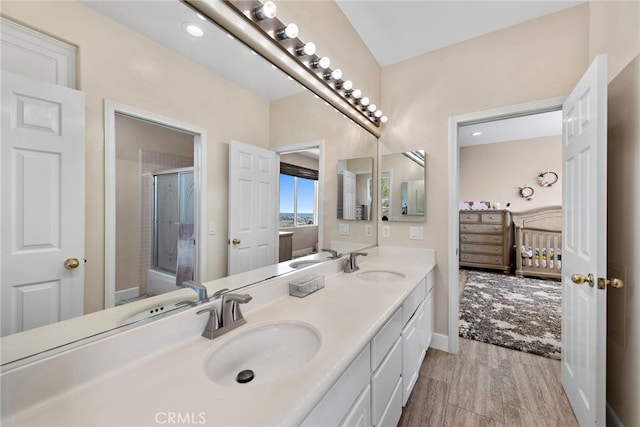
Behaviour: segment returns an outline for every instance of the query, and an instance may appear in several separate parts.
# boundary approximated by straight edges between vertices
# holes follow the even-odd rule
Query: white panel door
[[[343,172],[343,219],[356,219],[356,177],[355,173],[345,169]]]
[[[276,226],[277,192],[277,154],[269,150],[231,140],[229,152],[229,223],[228,274],[234,274],[273,264],[278,262],[277,244],[279,231]]]
[[[84,268],[84,242],[85,122],[84,93],[53,84],[34,80],[7,72],[2,72],[2,80],[1,219],[1,248],[2,336],[41,326],[83,314]],[[78,260],[78,267],[65,268],[65,260]]]
[[[607,117],[606,56],[602,55],[597,57],[563,105],[563,198],[562,347],[561,380],[580,425],[605,425],[606,349],[606,289],[598,289],[597,278],[606,278],[607,271],[606,238],[606,198],[607,158],[606,121]],[[571,280],[574,274],[595,277],[591,283],[576,284]]]

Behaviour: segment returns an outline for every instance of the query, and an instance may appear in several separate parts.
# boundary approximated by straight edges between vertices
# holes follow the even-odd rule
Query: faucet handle
[[[209,318],[206,325],[205,329],[202,334],[202,336],[211,339],[215,338],[214,337],[215,332],[221,327],[218,312],[215,307],[201,310],[196,312],[197,316],[198,315],[208,312],[209,314]]]
[[[240,322],[237,324],[242,324],[246,322],[241,312],[239,304],[247,303],[253,299],[250,294],[224,294],[222,297],[222,326],[230,325],[235,322]]]
[[[339,254],[336,250],[328,249],[321,249],[322,252],[328,252],[332,255],[328,258],[332,259],[336,259],[342,256],[342,254]]]

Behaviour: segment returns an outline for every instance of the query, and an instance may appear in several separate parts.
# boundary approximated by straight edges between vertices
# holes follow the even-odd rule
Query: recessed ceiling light
[[[204,35],[204,31],[198,26],[194,24],[187,23],[183,25],[184,30],[190,35],[194,37],[201,37]]]
[[[473,132],[471,135],[474,136],[478,136],[482,135],[482,132],[478,131]]]

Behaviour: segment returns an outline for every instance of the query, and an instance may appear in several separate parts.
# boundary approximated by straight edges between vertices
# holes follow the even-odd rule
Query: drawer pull
[[[468,238],[468,236],[463,236],[463,238],[462,236],[463,240],[467,240]]]

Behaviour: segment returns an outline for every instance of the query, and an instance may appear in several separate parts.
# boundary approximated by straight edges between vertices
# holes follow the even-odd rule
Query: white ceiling
[[[559,0],[543,1],[515,0],[511,1],[462,1],[452,0],[442,1],[424,0],[420,1],[386,0],[337,0],[337,3],[378,62],[383,67],[466,40],[583,3],[585,1],[563,1]]]
[[[562,134],[562,111],[555,111],[531,115],[469,125],[460,126],[459,131],[459,146],[461,147],[493,143],[515,141]],[[474,136],[474,132],[479,132],[482,134]]]

